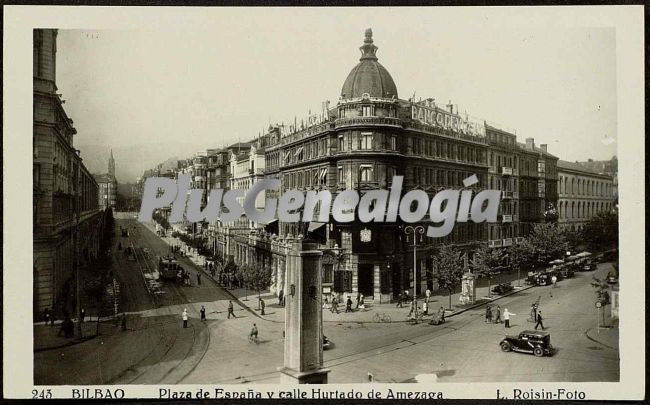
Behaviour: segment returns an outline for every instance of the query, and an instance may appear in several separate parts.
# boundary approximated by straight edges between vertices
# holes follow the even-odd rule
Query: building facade
[[[558,212],[559,216],[558,222],[561,226],[576,230],[582,229],[585,223],[600,212],[610,211],[616,208],[615,202],[616,200],[614,184],[614,178],[610,175],[600,174],[587,169],[584,165],[560,160],[558,164],[558,172],[559,180],[557,186],[557,192],[559,196]]]
[[[281,190],[266,193],[276,198],[289,189],[320,192],[326,190],[334,197],[345,190],[356,190],[361,194],[373,189],[390,189],[394,175],[404,176],[403,192],[422,189],[430,198],[442,189],[463,189],[463,180],[475,174],[480,182],[470,187],[475,193],[483,189],[498,189],[504,191],[497,224],[456,223],[452,234],[442,238],[418,237],[413,261],[413,236],[406,234],[408,224],[397,222],[380,224],[353,222],[318,221],[318,208],[312,221],[293,223],[278,222],[265,226],[249,226],[245,233],[224,235],[219,254],[232,257],[236,263],[247,262],[271,263],[274,277],[273,291],[287,290],[285,272],[285,252],[288,242],[303,237],[318,240],[322,247],[345,253],[340,261],[325,260],[323,267],[324,296],[334,293],[362,293],[368,300],[387,301],[404,290],[420,292],[438,287],[432,261],[436,248],[444,244],[453,245],[469,254],[480,246],[503,248],[516,243],[532,229],[532,224],[543,221],[543,214],[549,204],[557,204],[556,185],[556,158],[548,153],[545,146],[535,147],[532,138],[519,145],[514,134],[461,114],[454,105],[440,105],[432,98],[418,101],[400,99],[394,81],[386,69],[378,62],[372,32],[368,29],[361,49],[361,57],[344,82],[338,102],[333,108],[324,103],[322,112],[290,125],[273,125],[262,138],[265,145],[265,177],[281,179]],[[231,169],[236,171],[240,157],[234,153],[231,157]],[[233,173],[234,188],[247,179]],[[430,223],[428,212],[420,224],[426,227]]]
[[[98,255],[103,223],[103,217],[97,199],[99,191],[98,184],[83,164],[80,152],[74,148],[73,139],[77,132],[63,107],[56,85],[56,44],[57,30],[51,29],[34,30],[33,95],[34,101],[33,164],[33,239],[34,313],[38,314],[47,308],[56,311],[59,317],[63,311],[71,312],[74,307],[75,297],[74,283],[75,279],[74,265],[78,265],[82,270]]]

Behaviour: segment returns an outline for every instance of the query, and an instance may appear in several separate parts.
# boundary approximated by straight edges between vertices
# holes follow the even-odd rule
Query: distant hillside
[[[153,168],[159,164],[163,163],[167,166],[175,166],[177,160],[189,157],[199,151],[204,151],[212,145],[172,144],[161,144],[154,141],[149,144],[134,145],[128,146],[110,146],[94,144],[86,144],[74,145],[81,150],[81,154],[84,163],[91,173],[99,174],[107,172],[110,151],[112,147],[116,168],[116,176],[119,183],[127,183],[134,182],[145,170]]]

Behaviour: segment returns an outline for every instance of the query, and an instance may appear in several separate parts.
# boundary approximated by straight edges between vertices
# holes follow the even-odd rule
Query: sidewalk
[[[87,321],[82,324],[82,330],[83,338],[77,337],[76,321],[75,324],[75,336],[70,338],[66,338],[62,335],[58,336],[61,326],[61,321],[55,321],[54,326],[46,325],[42,322],[33,324],[34,348],[35,352],[60,348],[76,344],[85,342],[97,336],[97,325],[96,321]],[[111,322],[107,322],[101,321],[99,327],[99,335],[109,335],[118,331],[118,327]]]
[[[356,308],[356,294],[349,293],[353,303],[353,312],[345,314],[345,302],[338,303],[339,314],[332,313],[328,304],[323,305],[323,322],[345,322],[362,323],[377,322],[374,318],[376,313],[389,315],[392,322],[408,322],[407,316],[409,311],[409,303],[404,303],[402,308],[397,307],[396,303],[384,304],[366,303],[364,311]],[[487,286],[476,288],[476,303],[463,305],[459,304],[460,291],[451,295],[451,300],[452,309],[449,308],[449,295],[431,295],[429,302],[429,314],[436,313],[442,305],[445,309],[445,316],[450,317],[497,300],[515,293],[529,289],[534,286],[525,285],[525,276],[519,279],[521,287],[517,287],[518,283],[516,279],[510,283],[516,288],[502,296],[492,293],[488,299],[489,290]],[[283,307],[279,306],[277,296],[269,291],[261,292],[260,297],[266,302],[265,315],[261,315],[258,309],[258,296],[256,292],[244,289],[229,289],[223,288],[241,306],[262,319],[274,322],[284,322],[284,314]],[[203,271],[205,277],[211,278],[210,274],[204,268],[205,258],[194,252],[186,256],[198,267]],[[185,245],[179,239],[166,236],[160,238],[169,245]],[[155,233],[155,226],[146,222],[144,225]],[[418,298],[418,308],[422,308],[423,298]],[[343,294],[343,301],[347,299],[348,294]],[[490,289],[494,288],[497,283],[492,283]]]
[[[388,315],[392,322],[408,322],[407,316],[409,311],[409,304],[405,303],[400,309],[396,303],[386,304],[375,304],[371,302],[365,304],[365,309],[356,309],[356,295],[349,294],[353,301],[353,312],[345,313],[345,303],[338,304],[339,314],[331,312],[329,304],[325,304],[323,308],[323,322],[346,323],[364,323],[377,322],[375,314]],[[531,288],[533,286],[525,286],[522,278],[522,287],[513,290],[501,296],[493,294],[488,300],[487,296],[487,287],[476,288],[477,301],[473,304],[459,305],[460,293],[452,294],[452,310],[448,309],[450,297],[442,295],[432,295],[429,301],[429,316],[425,316],[425,320],[431,319],[431,314],[437,312],[442,305],[445,309],[445,317],[451,317],[469,310]],[[265,302],[265,315],[261,315],[258,309],[258,295],[250,290],[237,289],[229,292],[238,297],[240,304],[246,306],[260,318],[274,322],[284,322],[284,308],[278,305],[278,299],[276,295],[267,291],[262,292],[260,296]],[[418,299],[418,307],[422,308],[423,299]],[[512,285],[517,285],[516,280]],[[343,299],[348,299],[346,294]]]

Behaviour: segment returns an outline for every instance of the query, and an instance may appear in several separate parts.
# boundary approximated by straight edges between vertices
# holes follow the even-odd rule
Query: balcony
[[[505,238],[507,239],[503,239],[503,245],[501,245],[505,247],[509,246],[512,246],[513,244],[513,239],[511,238]]]
[[[503,240],[499,239],[497,240],[489,240],[488,243],[488,247],[491,248],[502,247],[503,245]]]
[[[380,125],[385,125],[398,127],[402,127],[401,120],[397,118],[387,117],[353,117],[349,118],[336,119],[335,123],[335,127],[338,128],[350,126]]]
[[[513,170],[511,167],[507,167],[503,166],[501,168],[501,173],[502,175],[506,175],[510,176],[513,174]]]
[[[526,240],[525,239],[524,237],[517,237],[516,236],[515,241],[517,244],[522,243]]]
[[[512,222],[513,218],[513,216],[511,215],[502,215],[502,223],[508,223]]]
[[[513,196],[513,192],[511,191],[502,191],[502,199],[511,199]]]

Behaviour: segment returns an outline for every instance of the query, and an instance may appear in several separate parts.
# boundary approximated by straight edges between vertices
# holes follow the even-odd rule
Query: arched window
[[[571,219],[575,218],[575,202],[571,202]]]

